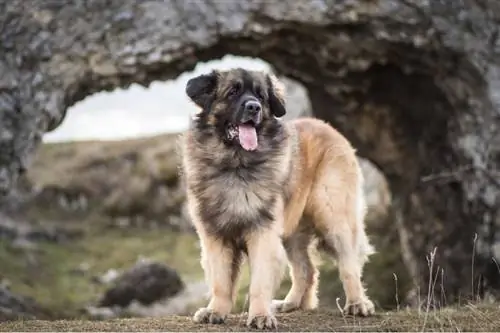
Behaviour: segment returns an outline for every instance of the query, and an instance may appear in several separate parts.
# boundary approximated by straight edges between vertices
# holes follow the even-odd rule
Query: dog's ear
[[[277,77],[272,74],[267,75],[268,91],[270,109],[273,115],[277,117],[283,117],[286,113],[285,102],[284,97],[285,99],[285,88],[282,82],[279,81]]]
[[[210,106],[206,104],[208,104],[215,91],[217,83],[217,73],[213,70],[211,73],[202,75],[192,78],[187,82],[185,90],[186,93],[191,100],[199,106],[204,109],[208,108]]]

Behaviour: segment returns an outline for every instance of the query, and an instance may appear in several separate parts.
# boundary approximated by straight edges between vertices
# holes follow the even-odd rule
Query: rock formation
[[[43,308],[32,299],[28,297],[17,295],[13,293],[7,288],[0,284],[0,322],[9,320],[30,319],[38,318],[41,319],[48,319],[52,315],[47,310]]]
[[[176,270],[159,262],[147,260],[140,260],[134,265],[111,281],[113,285],[109,287],[95,305],[89,305],[85,307],[87,314],[94,318],[107,318],[125,316],[142,316],[189,315],[196,308],[206,301],[208,293],[208,287],[204,281],[186,284]]]
[[[470,294],[472,282],[479,292],[500,290],[499,271],[492,258],[499,262],[500,188],[499,176],[500,52],[500,3],[495,0],[434,1],[414,0],[288,1],[140,1],[128,0],[108,2],[92,1],[66,3],[43,0],[24,1],[13,0],[0,3],[0,186],[3,207],[15,201],[14,185],[19,175],[26,169],[43,133],[56,127],[64,117],[67,108],[91,93],[136,82],[146,85],[153,81],[174,78],[197,63],[230,54],[259,57],[273,65],[278,73],[303,83],[308,90],[315,115],[332,123],[352,140],[360,155],[373,161],[386,174],[393,197],[393,209],[407,268],[422,291],[426,289],[428,274],[426,255],[437,246],[434,268],[442,269],[449,302],[454,296]],[[471,265],[474,254],[474,274],[471,278]]]
[[[110,307],[114,306],[125,307],[135,300],[142,304],[149,305],[160,299],[172,297],[184,289],[185,285],[178,273],[173,269],[161,263],[145,261],[147,262],[140,262],[125,272],[117,278],[112,288],[108,289],[98,303],[99,306],[106,307]]]

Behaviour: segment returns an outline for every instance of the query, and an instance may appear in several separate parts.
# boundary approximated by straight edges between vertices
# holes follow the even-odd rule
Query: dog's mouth
[[[255,122],[251,120],[244,123],[239,124],[235,124],[231,123],[227,126],[227,135],[229,140],[233,140],[237,138],[239,143],[244,150],[251,151],[256,150],[258,146],[258,139],[256,127]]]

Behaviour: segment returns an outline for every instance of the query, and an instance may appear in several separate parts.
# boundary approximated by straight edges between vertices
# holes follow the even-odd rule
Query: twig
[[[396,293],[395,294],[395,298],[397,305],[397,310],[399,313],[400,307],[399,300],[398,293],[399,295],[398,288],[398,279],[396,274],[394,272],[393,275],[395,282]]]
[[[477,233],[475,233],[473,241],[473,245],[472,262],[472,270],[471,274],[472,298],[474,301],[474,268],[475,252],[477,237]]]
[[[499,272],[500,275],[500,267],[497,261],[493,256],[492,259],[492,260],[496,265]]]
[[[469,171],[474,168],[473,167],[472,165],[465,165],[467,166],[462,166],[454,170],[445,171],[438,173],[432,174],[425,176],[421,177],[420,180],[422,182],[426,182],[443,179],[449,178],[453,178],[454,179],[461,175],[464,172]]]
[[[437,281],[437,279],[439,272],[439,265],[437,271],[436,269],[436,274],[433,282],[431,294],[432,294],[432,299],[434,299],[435,289],[435,285]],[[436,303],[434,300],[433,305],[434,310],[436,310],[435,302]]]
[[[444,307],[446,303],[446,296],[444,288],[444,270],[442,267],[441,272],[441,304],[442,302],[441,306]]]
[[[422,306],[420,292],[420,286],[418,286],[417,289],[418,305],[418,314],[420,318],[421,315],[421,310]]]
[[[341,313],[343,319],[346,325],[348,324],[346,319],[345,318],[344,310],[343,309],[340,304],[340,299],[338,296],[336,299],[336,304]]]
[[[474,301],[479,302],[480,300],[480,287],[481,283],[482,275],[479,275],[477,287],[476,300]]]
[[[426,312],[424,318],[424,322],[423,324],[422,331],[425,331],[425,327],[427,322],[429,312],[432,287],[433,268],[434,264],[435,256],[437,250],[437,246],[430,252],[430,256],[426,256],[429,268],[429,272],[428,291],[427,301]]]
[[[485,166],[481,166],[465,165],[467,166],[462,166],[456,169],[428,175],[420,177],[420,181],[424,183],[437,180],[445,180],[449,179],[452,180],[456,179],[460,176],[462,176],[464,172],[472,170],[481,172],[485,176],[489,179],[490,183],[496,186],[496,187],[500,187],[500,181],[497,176],[492,174],[498,172],[495,170],[488,170]]]

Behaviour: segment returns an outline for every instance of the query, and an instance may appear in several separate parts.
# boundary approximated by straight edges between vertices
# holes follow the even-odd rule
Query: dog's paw
[[[272,308],[273,312],[277,312],[282,313],[290,312],[298,309],[300,307],[297,304],[283,300],[273,300],[272,303]]]
[[[361,316],[369,316],[374,314],[375,312],[374,304],[367,298],[357,302],[348,302],[344,308],[344,313],[348,315]]]
[[[273,315],[269,314],[270,315],[261,315],[257,316],[249,317],[247,321],[247,326],[251,328],[264,329],[276,329],[277,327],[277,320]]]
[[[223,324],[226,318],[226,316],[207,308],[201,308],[196,311],[196,312],[193,317],[193,321],[196,323],[202,323],[219,324]]]

